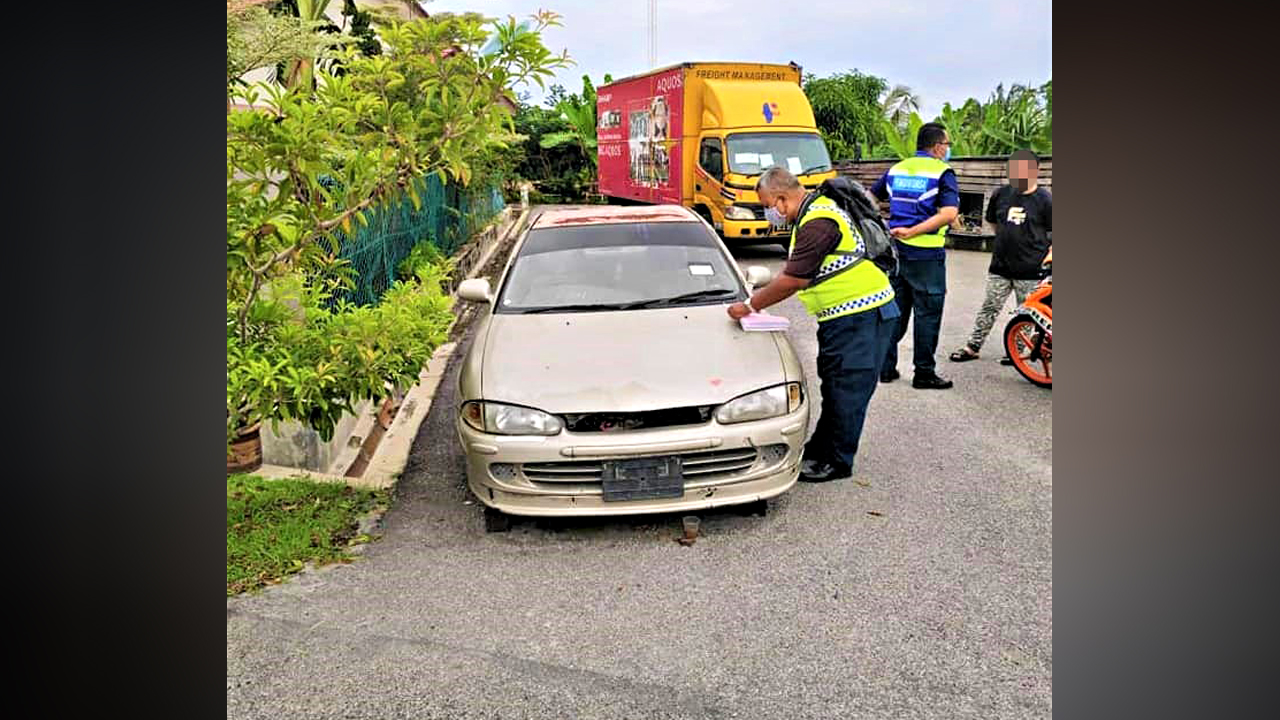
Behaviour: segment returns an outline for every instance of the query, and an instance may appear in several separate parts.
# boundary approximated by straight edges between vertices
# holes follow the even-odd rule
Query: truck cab
[[[825,144],[816,132],[753,129],[747,128],[722,132],[707,132],[700,136],[697,164],[694,171],[693,208],[707,219],[726,240],[737,241],[764,238],[774,240],[789,235],[789,228],[776,229],[769,227],[754,185],[764,170],[775,164],[791,170],[806,188],[815,189],[822,181],[835,175]]]
[[[836,174],[801,84],[801,68],[797,65],[693,61],[598,87],[600,192],[612,201],[684,204],[708,221],[727,241],[734,243],[787,243],[790,229],[770,227],[754,188],[761,173],[773,164],[789,169],[810,190]]]

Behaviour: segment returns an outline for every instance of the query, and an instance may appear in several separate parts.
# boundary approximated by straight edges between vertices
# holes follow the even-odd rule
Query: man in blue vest
[[[892,166],[870,190],[876,197],[890,202],[890,226],[900,256],[899,271],[891,279],[901,316],[879,378],[882,383],[892,382],[900,376],[897,367],[897,347],[914,312],[914,389],[948,389],[954,383],[937,375],[935,358],[939,337],[946,290],[945,238],[948,227],[958,215],[959,193],[955,172],[945,163],[950,157],[950,142],[945,128],[939,123],[926,123],[918,131],[916,155]]]
[[[727,313],[736,320],[796,295],[817,323],[818,352],[817,369],[821,385],[821,410],[814,432],[806,444],[799,480],[806,482],[825,482],[850,477],[870,399],[877,386],[877,377],[899,316],[889,278],[866,255],[866,246],[851,216],[831,197],[806,191],[795,176],[781,167],[770,167],[760,176],[755,189],[773,227],[792,226],[787,264],[770,284],[754,292],[747,302],[730,305]]]

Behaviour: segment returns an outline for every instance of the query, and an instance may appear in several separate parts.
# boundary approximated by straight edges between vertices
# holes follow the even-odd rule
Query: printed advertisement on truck
[[[598,96],[598,139],[600,170],[600,189],[603,194],[658,203],[680,203],[682,184],[680,157],[683,99],[682,86],[683,74],[680,67],[667,72],[646,77],[634,82],[612,85]]]

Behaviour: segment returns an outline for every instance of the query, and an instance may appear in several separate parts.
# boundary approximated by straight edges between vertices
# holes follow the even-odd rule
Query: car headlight
[[[536,409],[510,405],[477,401],[470,401],[463,404],[461,411],[463,420],[475,430],[488,433],[508,435],[557,435],[563,428],[563,422],[557,417]]]
[[[733,205],[726,210],[725,217],[732,220],[756,220],[755,215],[751,209],[737,205]]]
[[[760,420],[784,415],[795,411],[800,407],[802,400],[802,391],[799,383],[788,383],[739,397],[721,406],[715,413],[716,421],[722,424],[728,424]]]

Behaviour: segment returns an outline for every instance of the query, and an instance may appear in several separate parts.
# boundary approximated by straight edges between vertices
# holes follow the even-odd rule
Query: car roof
[[[614,224],[644,222],[686,222],[699,220],[696,215],[681,205],[663,205],[633,206],[610,206],[606,205],[549,209],[541,213],[530,229],[584,225]]]

